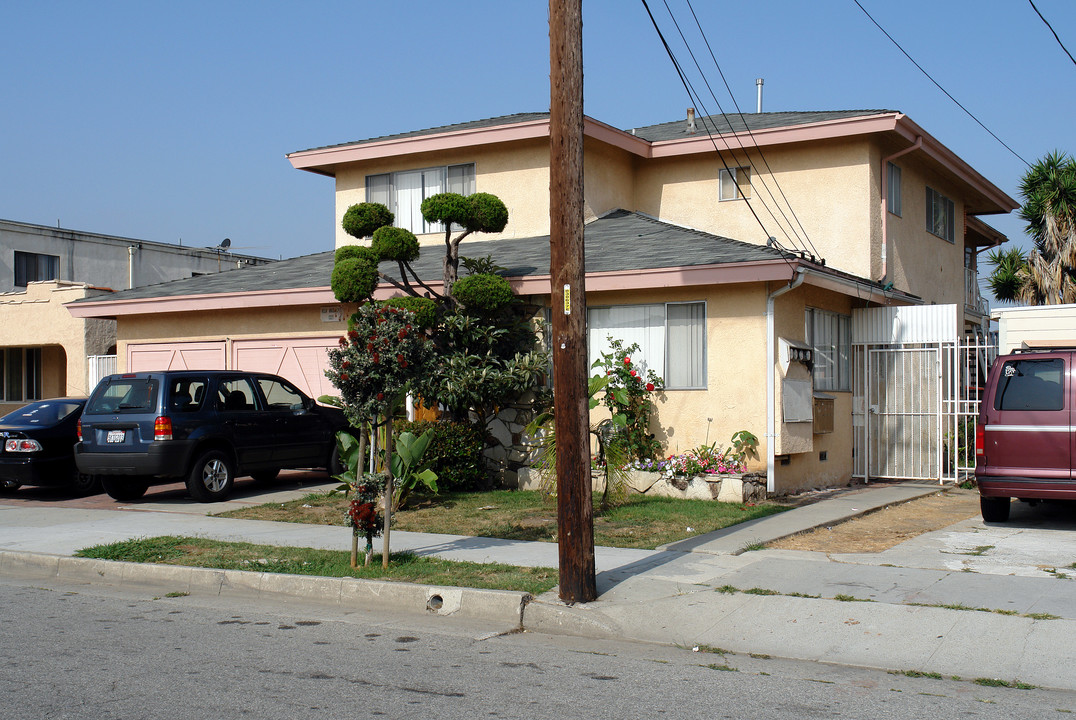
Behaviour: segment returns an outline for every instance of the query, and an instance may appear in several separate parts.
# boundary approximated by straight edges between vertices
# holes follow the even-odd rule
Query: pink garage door
[[[200,370],[225,369],[225,341],[207,342],[139,344],[127,345],[127,371],[132,372],[161,370]]]
[[[235,340],[232,348],[233,368],[277,374],[289,380],[310,396],[316,398],[322,395],[337,395],[338,393],[325,376],[325,371],[328,367],[328,349],[338,346],[339,335],[329,337],[311,338],[293,338],[258,340]]]

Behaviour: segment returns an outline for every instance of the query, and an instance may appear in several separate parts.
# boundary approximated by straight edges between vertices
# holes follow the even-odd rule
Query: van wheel
[[[11,480],[0,480],[0,491],[6,491],[13,492],[17,490],[21,487],[21,483]]]
[[[981,514],[984,522],[1002,523],[1008,521],[1010,512],[1011,499],[1007,497],[987,497],[981,496],[980,500]]]
[[[122,502],[137,500],[143,496],[148,488],[148,483],[135,479],[113,476],[105,476],[101,478],[102,488],[112,499]]]
[[[334,445],[326,469],[331,479],[344,473],[346,469],[340,456],[338,446]]]
[[[194,498],[201,502],[214,502],[222,500],[231,492],[234,482],[234,469],[230,459],[224,452],[217,450],[212,450],[202,454],[195,462],[186,483],[187,489]]]

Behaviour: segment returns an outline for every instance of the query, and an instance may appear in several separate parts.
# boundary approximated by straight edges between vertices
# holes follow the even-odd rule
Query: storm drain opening
[[[442,596],[438,594],[434,594],[429,597],[427,603],[427,610],[434,612],[439,611],[443,606],[443,600]]]

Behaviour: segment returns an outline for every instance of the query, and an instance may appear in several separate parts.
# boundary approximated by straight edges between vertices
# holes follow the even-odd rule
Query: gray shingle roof
[[[708,133],[715,134],[762,130],[802,125],[851,118],[895,113],[891,110],[846,110],[840,111],[787,112],[752,113],[738,114],[721,114],[697,117],[695,136],[704,136]],[[634,129],[635,135],[651,142],[667,141],[688,137],[686,117],[683,119]]]
[[[792,257],[776,249],[747,243],[666,223],[635,212],[617,210],[586,225],[584,232],[586,258],[585,269],[590,273],[773,260]],[[118,292],[106,298],[96,297],[92,301],[139,299],[327,287],[330,281],[334,253],[326,252],[271,263]],[[467,242],[461,246],[461,255],[483,259],[488,255],[512,277],[549,274],[550,261],[549,235],[538,237]],[[440,245],[425,246],[419,259],[411,265],[420,276],[436,288],[442,275],[443,252]],[[380,269],[390,276],[397,276],[396,267],[387,261]]]
[[[849,118],[893,113],[893,110],[845,110],[835,111],[780,112],[735,114],[701,116],[696,118],[696,135],[705,135],[708,129],[710,133],[741,132],[748,128],[752,131],[793,126]],[[309,150],[321,150],[444,133],[510,125],[549,118],[549,112],[534,113],[519,113],[395,134],[313,148]],[[634,135],[651,142],[680,139],[686,136],[686,119],[673,121],[634,129]]]

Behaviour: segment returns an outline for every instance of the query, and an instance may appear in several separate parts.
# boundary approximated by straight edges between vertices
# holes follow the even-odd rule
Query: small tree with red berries
[[[664,389],[664,380],[651,369],[647,369],[645,378],[630,356],[640,351],[637,343],[624,348],[622,341],[609,337],[610,351],[604,354],[594,363],[592,367],[603,369],[609,381],[605,389],[603,403],[609,410],[619,428],[617,441],[622,443],[629,456],[638,461],[652,460],[662,447],[650,429],[650,420],[655,408],[651,395]]]
[[[344,410],[352,426],[359,427],[368,421],[375,426],[388,425],[416,378],[428,373],[433,356],[432,344],[418,325],[414,313],[402,308],[371,301],[361,306],[351,318],[347,335],[341,338],[338,347],[329,351],[329,368],[325,374],[339,391]],[[393,492],[392,463],[385,463],[387,471],[384,506],[384,539],[383,566],[387,567],[389,556],[389,531]],[[392,458],[392,432],[388,432],[385,458]]]

